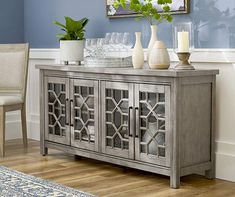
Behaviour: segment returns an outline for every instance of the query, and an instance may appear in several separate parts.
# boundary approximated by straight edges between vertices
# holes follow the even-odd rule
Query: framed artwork
[[[115,9],[113,5],[116,0],[106,0],[106,5],[107,17],[111,18],[128,17],[134,17],[139,16],[138,14],[130,10],[125,10],[121,7],[120,7],[117,9]],[[190,0],[173,0],[172,4],[170,5],[171,9],[170,13],[171,12],[173,14],[184,14],[189,13],[190,7]],[[159,12],[161,12],[161,7],[159,7]]]

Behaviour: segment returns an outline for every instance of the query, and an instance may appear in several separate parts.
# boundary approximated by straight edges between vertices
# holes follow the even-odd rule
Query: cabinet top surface
[[[44,64],[46,65],[36,65],[36,68],[43,70],[55,71],[72,72],[93,73],[100,74],[108,74],[123,75],[127,75],[148,76],[153,76],[174,77],[180,77],[195,76],[210,75],[214,75],[219,74],[219,70],[214,69],[206,70],[202,69],[198,70],[176,70],[170,69],[166,70],[166,69],[162,70],[158,69],[144,69],[124,68],[120,68],[96,67],[86,67],[83,65],[80,66],[76,65],[48,65]]]

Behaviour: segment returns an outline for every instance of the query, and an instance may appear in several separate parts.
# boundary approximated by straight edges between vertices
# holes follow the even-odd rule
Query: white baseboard
[[[235,182],[235,156],[233,155],[229,155],[220,153],[216,153],[216,178],[229,181]]]
[[[235,143],[225,142],[221,141],[217,141],[216,144],[216,178],[227,180],[235,182]]]
[[[40,123],[37,121],[30,121],[29,124],[29,129],[30,131],[28,137],[30,139],[36,140],[40,141]]]
[[[9,140],[22,138],[22,134],[21,121],[7,121],[6,124],[6,140]],[[28,135],[28,139],[32,139],[35,140],[40,141],[40,126],[39,122],[28,121],[27,124]]]
[[[235,182],[235,144],[233,143],[218,141],[216,143],[216,178],[226,180]]]
[[[6,138],[7,140],[11,139],[15,139],[20,138],[22,137],[21,128],[20,113],[17,111],[13,112],[10,112],[6,114],[6,132],[5,130]]]
[[[14,121],[7,121],[6,124],[6,128],[5,133],[6,131],[5,135],[6,133],[6,140],[15,139],[22,138],[21,122],[16,120]]]

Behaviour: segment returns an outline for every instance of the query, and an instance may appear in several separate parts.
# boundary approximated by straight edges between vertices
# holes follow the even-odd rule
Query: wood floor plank
[[[115,165],[84,158],[77,159],[75,156],[66,154],[55,150],[49,150],[49,155],[45,157],[40,156],[40,151],[39,142],[33,140],[29,140],[28,151],[24,152],[22,140],[15,140],[7,141],[6,146],[6,153],[5,158],[0,158],[0,165],[31,175],[45,179],[71,187],[103,197],[184,197],[235,197],[235,183],[219,180],[209,180],[197,175],[186,176],[181,179],[181,188],[177,190],[171,189],[169,186],[169,177],[127,168],[120,167]]]

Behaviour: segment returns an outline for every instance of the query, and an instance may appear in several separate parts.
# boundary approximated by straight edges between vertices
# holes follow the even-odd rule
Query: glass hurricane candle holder
[[[191,22],[186,22],[188,23],[179,23],[174,25],[173,28],[173,47],[174,51],[177,55],[180,61],[175,67],[174,69],[181,70],[193,70],[195,69],[189,62],[190,55],[192,52],[194,48],[194,40],[192,24]]]

